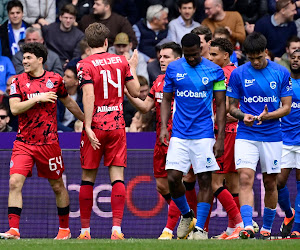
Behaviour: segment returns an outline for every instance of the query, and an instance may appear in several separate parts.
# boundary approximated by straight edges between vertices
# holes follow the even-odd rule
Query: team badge
[[[213,159],[209,157],[206,159],[206,168],[207,168],[211,167],[213,163]]]
[[[16,94],[17,93],[16,90],[16,84],[14,83],[12,83],[10,87],[10,94],[13,95],[11,94]],[[14,80],[14,79],[13,78],[13,80]]]
[[[275,89],[276,87],[276,83],[277,82],[274,81],[270,82],[270,87],[271,89]]]
[[[54,86],[53,82],[49,79],[48,80],[46,84],[46,87],[50,89],[52,89]]]
[[[3,72],[4,70],[4,66],[2,65],[0,65],[0,72]]]
[[[29,88],[30,87],[30,83],[28,83],[25,85]]]
[[[202,82],[204,85],[208,84],[209,80],[208,77],[204,77],[202,78]]]

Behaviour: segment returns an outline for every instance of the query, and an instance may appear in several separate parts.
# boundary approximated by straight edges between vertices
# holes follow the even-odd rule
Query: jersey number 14
[[[110,70],[102,70],[101,69],[100,74],[103,75],[103,83],[104,99],[108,99],[108,83],[112,85],[114,87],[118,89],[118,97],[120,97],[122,96],[122,92],[121,75],[121,71],[120,69],[116,69],[117,73],[117,83],[114,82],[111,77],[111,73]]]

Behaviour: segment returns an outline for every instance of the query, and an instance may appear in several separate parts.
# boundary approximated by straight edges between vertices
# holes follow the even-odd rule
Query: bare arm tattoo
[[[231,97],[229,97],[229,111],[230,115],[231,115],[237,119],[240,120],[244,120],[244,118],[245,114],[238,108],[239,102],[239,100]]]

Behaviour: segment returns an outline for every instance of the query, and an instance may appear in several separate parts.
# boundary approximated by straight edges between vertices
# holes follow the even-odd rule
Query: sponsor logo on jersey
[[[246,79],[245,80],[245,87],[248,87],[253,85],[255,80],[255,79],[250,80]]]
[[[236,165],[245,164],[243,165],[251,164],[255,164],[253,162],[245,160],[239,159],[236,161]]]
[[[232,88],[229,86],[228,85],[227,90],[228,92],[232,92]]]
[[[207,92],[205,91],[199,92],[195,92],[191,90],[189,90],[181,91],[177,90],[176,95],[180,97],[185,97],[200,98],[206,98],[207,96]]]
[[[60,174],[60,170],[58,170],[56,172],[58,176]]]
[[[179,162],[176,162],[167,160],[166,163],[166,165],[179,165]]]
[[[248,97],[248,98],[244,96],[244,102],[247,103],[260,103],[264,102],[264,103],[268,102],[272,102],[276,103],[277,101],[277,97],[273,95],[274,96],[266,97],[258,96]]]
[[[81,147],[85,146],[84,145],[84,141],[82,140],[80,144],[81,144]]]
[[[30,87],[30,83],[29,82],[25,85],[29,88]]]
[[[209,78],[208,77],[204,77],[202,78],[202,82],[204,85],[208,84],[209,80]]]
[[[103,106],[98,106],[97,111],[97,113],[102,112],[107,112],[118,111],[120,110],[119,106],[112,106],[110,107],[105,105]]]
[[[17,93],[16,90],[16,84],[14,83],[12,83],[10,87],[10,94],[13,95],[11,94],[16,94]],[[14,81],[14,80],[15,79],[11,80]]]
[[[271,89],[275,89],[277,84],[275,81],[271,81],[273,82],[270,82],[270,87]]]
[[[187,74],[188,73],[182,73],[184,74],[178,73],[177,72],[176,79],[178,81],[183,80]]]
[[[157,86],[160,86],[161,82],[159,82]]]
[[[43,92],[41,93],[35,93],[27,94],[27,98],[30,99],[34,98],[36,96],[43,94]]]
[[[10,164],[10,168],[12,168],[14,164],[14,163],[11,159]]]
[[[292,102],[291,107],[294,108],[300,108],[300,103]]]
[[[98,66],[103,66],[107,65],[114,64],[122,63],[122,61],[120,57],[113,57],[109,58],[101,59],[92,60],[92,62],[95,67]]]
[[[157,99],[157,102],[161,103],[163,98],[163,93],[159,92],[155,92],[155,99]]]
[[[48,80],[46,84],[46,87],[50,89],[52,89],[54,86],[53,82],[49,79]]]

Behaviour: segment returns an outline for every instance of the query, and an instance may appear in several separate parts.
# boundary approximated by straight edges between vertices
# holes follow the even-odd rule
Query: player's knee
[[[169,193],[169,189],[168,185],[164,185],[163,183],[156,183],[156,187],[157,191],[161,194],[164,194]]]
[[[212,178],[212,177],[210,172],[206,172],[204,173],[198,174],[198,178],[199,188],[202,192],[203,189],[203,191],[207,190],[211,188]]]
[[[52,190],[53,190],[55,194],[59,194],[65,190],[65,186],[64,186],[63,182],[56,182],[52,184],[51,183]]]
[[[264,184],[265,192],[273,192],[277,190],[277,187],[276,180],[273,180],[272,179],[264,181]]]
[[[22,182],[17,178],[13,177],[11,177],[9,181],[9,187],[11,191],[14,191],[21,190],[22,186]]]

